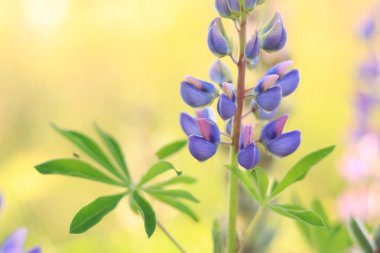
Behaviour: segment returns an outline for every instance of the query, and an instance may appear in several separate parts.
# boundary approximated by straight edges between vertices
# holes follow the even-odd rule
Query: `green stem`
[[[163,232],[177,248],[181,253],[187,253],[187,252],[179,242],[175,239],[173,235],[170,234],[170,233],[164,226],[161,222],[157,220],[157,224],[158,226]]]
[[[255,214],[250,223],[246,229],[243,236],[241,243],[241,250],[243,250],[243,246],[244,246],[247,240],[252,233],[255,228],[257,225],[259,221],[264,209],[260,206],[259,206]]]
[[[244,106],[245,86],[245,81],[246,61],[244,55],[245,48],[246,44],[246,15],[243,11],[240,21],[240,29],[238,30],[239,36],[239,56],[237,64],[238,71],[237,90],[237,109],[234,118],[233,127],[232,144],[230,152],[230,163],[232,167],[238,167],[238,162],[237,158],[239,150],[239,143],[241,124],[243,110]],[[236,224],[238,204],[238,179],[235,175],[230,172],[229,178],[228,193],[228,225],[227,248],[227,253],[236,253],[237,249],[236,244]]]

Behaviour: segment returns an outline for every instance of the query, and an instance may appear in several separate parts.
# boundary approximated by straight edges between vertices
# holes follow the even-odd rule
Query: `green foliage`
[[[223,251],[223,237],[219,221],[218,220],[214,220],[212,228],[213,249],[213,253],[222,253]]]
[[[53,126],[56,130],[74,144],[100,166],[99,168],[79,159],[66,158],[53,160],[35,166],[36,170],[43,174],[57,174],[78,177],[90,180],[122,187],[124,193],[110,196],[100,197],[81,209],[75,216],[72,221],[70,228],[70,233],[78,234],[86,231],[101,221],[103,217],[113,210],[123,198],[129,195],[129,201],[131,209],[135,212],[140,214],[143,219],[146,233],[150,238],[154,232],[156,227],[156,215],[150,203],[144,197],[145,193],[191,217],[193,220],[198,221],[198,218],[191,208],[181,201],[189,201],[193,203],[199,203],[199,200],[193,196],[190,192],[180,189],[167,189],[167,187],[172,187],[181,184],[192,184],[196,182],[194,178],[187,176],[181,176],[182,172],[178,171],[172,163],[162,160],[151,166],[139,182],[134,182],[130,174],[121,148],[117,141],[102,129],[95,125],[95,129],[105,145],[111,158],[106,155],[95,141],[81,133],[63,129]],[[161,159],[173,154],[184,146],[183,141],[173,143],[164,147],[157,152],[158,157]],[[176,171],[176,176],[151,184],[148,183],[171,170]],[[112,165],[112,158],[117,166]]]
[[[158,150],[155,155],[159,158],[157,159],[164,159],[174,154],[182,149],[186,146],[187,142],[187,140],[179,140],[166,145]]]
[[[236,167],[229,165],[225,165],[225,167],[231,171],[235,176],[239,178],[240,181],[243,185],[247,191],[256,201],[260,202],[260,197],[254,184],[253,183],[253,179],[251,175],[247,173],[244,173],[243,171]]]
[[[365,253],[374,253],[376,249],[376,246],[374,241],[369,235],[369,233],[362,222],[354,218],[351,218],[349,224],[351,234],[355,240],[361,248]]]
[[[269,179],[267,174],[262,168],[258,167],[256,169],[252,171],[252,175],[258,187],[260,194],[260,199],[261,201],[265,201],[267,197],[267,193],[269,185]]]
[[[282,180],[278,184],[276,188],[274,188],[271,194],[271,198],[276,196],[292,184],[305,178],[310,169],[328,155],[334,150],[335,146],[331,146],[326,148],[313,152],[303,158],[291,168]]]

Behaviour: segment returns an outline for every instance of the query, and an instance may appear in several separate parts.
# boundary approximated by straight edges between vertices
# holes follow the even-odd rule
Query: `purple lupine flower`
[[[231,72],[228,67],[224,62],[220,60],[215,60],[217,61],[214,61],[210,68],[209,73],[210,78],[213,82],[218,83],[221,87],[224,82],[231,83],[232,83],[233,80]]]
[[[279,77],[278,75],[267,75],[260,79],[258,83],[254,90],[254,94],[256,95],[256,102],[260,108],[262,108],[264,111],[271,112],[277,109],[281,103],[282,93],[281,87],[279,85],[275,85]]]
[[[251,109],[254,114],[255,114],[256,118],[266,120],[268,120],[272,118],[277,114],[277,110],[272,110],[274,111],[268,112],[265,111],[261,108],[260,107],[255,100],[252,100],[251,103]]]
[[[258,36],[258,32],[256,31],[252,37],[248,42],[245,49],[245,57],[249,60],[251,61],[257,58],[259,54],[260,44]]]
[[[181,113],[180,118],[180,123],[183,130],[189,137],[189,142],[188,146],[191,154],[199,161],[205,161],[216,153],[217,148],[220,142],[220,132],[216,124],[215,119],[215,114],[211,108],[206,108],[202,110],[196,111],[196,118],[193,117],[186,113]]]
[[[0,248],[0,253],[40,253],[42,252],[40,248],[38,247],[32,249],[28,251],[24,251],[24,246],[27,234],[27,230],[24,228],[20,228],[22,229],[19,229],[7,238]]]
[[[228,6],[231,12],[237,15],[240,13],[241,9],[240,5],[239,0],[227,0]]]
[[[377,81],[376,80],[380,74],[380,64],[378,59],[376,55],[371,55],[371,56],[360,64],[358,68],[359,76],[359,78],[366,82],[372,83]]]
[[[180,90],[182,98],[186,103],[192,107],[199,107],[204,106],[209,104],[217,97],[218,93],[217,89],[210,83],[200,80],[191,76],[186,76],[184,81],[181,82],[181,86]]]
[[[215,56],[219,57],[223,57],[231,53],[232,49],[231,48],[231,43],[230,43],[225,31],[220,17],[214,19],[211,23],[209,27],[208,34],[208,46],[210,50]]]
[[[223,83],[222,87],[224,92],[224,94],[220,94],[218,102],[217,107],[218,112],[222,119],[226,120],[232,118],[235,114],[237,108],[236,105],[236,95],[235,93],[233,84],[229,83]]]
[[[275,155],[280,157],[284,157],[289,155],[295,152],[298,148],[300,144],[301,140],[301,133],[298,131],[294,131],[283,133],[283,129],[288,118],[288,114],[286,114],[269,123],[264,126],[261,133],[260,142],[264,144],[268,150],[270,152]]]
[[[376,25],[376,21],[375,17],[371,16],[364,21],[360,27],[360,28],[359,32],[361,37],[366,40],[371,40],[376,34],[376,30],[377,26]]]
[[[281,49],[285,46],[287,38],[287,34],[283,24],[282,18],[280,14],[276,13],[274,16],[268,23],[261,27],[260,32],[260,42],[261,48],[268,52],[273,52],[277,51]]]
[[[244,8],[245,12],[249,12],[253,10],[254,10],[255,6],[256,6],[257,0],[245,0],[245,5],[244,5],[245,7]]]
[[[216,0],[215,3],[215,7],[217,10],[220,16],[227,18],[235,19],[238,16],[233,13],[232,14],[228,6],[227,0]]]
[[[277,64],[271,68],[267,71],[267,75],[275,74],[279,76],[279,78],[275,84],[281,86],[282,90],[282,96],[284,97],[289,95],[294,92],[297,88],[300,80],[299,71],[296,69],[289,71],[286,70],[294,63],[291,61],[284,61]]]
[[[260,154],[258,149],[255,143],[252,139],[253,133],[253,127],[252,125],[248,125],[244,127],[240,137],[240,148],[238,156],[238,161],[240,165],[244,168],[248,170],[253,168],[259,163],[260,159]]]

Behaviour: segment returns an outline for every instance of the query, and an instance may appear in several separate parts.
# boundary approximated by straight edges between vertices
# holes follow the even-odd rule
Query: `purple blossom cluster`
[[[379,42],[380,6],[376,8],[373,8],[360,27],[360,36],[364,43],[367,50],[366,56],[358,66],[355,94],[355,119],[351,136],[340,165],[340,170],[347,183],[348,186],[339,199],[339,207],[342,219],[347,220],[352,217],[368,222],[380,221],[380,124],[373,119],[379,118],[374,116],[380,112],[380,65],[378,52],[376,46]]]
[[[253,169],[260,161],[259,145],[276,157],[285,157],[296,151],[301,141],[301,135],[299,131],[283,132],[288,115],[276,116],[283,98],[293,93],[297,88],[300,80],[298,69],[290,69],[292,61],[284,61],[272,66],[260,80],[252,87],[246,89],[243,83],[243,90],[238,84],[233,82],[232,74],[228,67],[222,60],[218,59],[212,64],[209,72],[211,81],[216,84],[190,76],[186,76],[180,85],[180,93],[185,103],[195,109],[195,116],[185,113],[181,113],[180,118],[181,127],[188,137],[188,147],[192,156],[199,161],[205,161],[214,155],[221,144],[234,145],[238,150],[238,163],[246,169]],[[216,57],[222,58],[228,55],[237,66],[245,68],[255,66],[260,56],[260,49],[270,53],[279,51],[286,45],[287,35],[281,15],[277,13],[266,23],[259,26],[240,49],[240,55],[237,59],[234,55],[234,44],[225,30],[222,18],[229,19],[236,23],[238,18],[244,15],[248,16],[252,14],[256,6],[265,1],[248,0],[244,1],[234,0],[215,0],[215,6],[220,16],[214,19],[208,27],[207,43],[210,50]],[[216,111],[225,124],[225,132],[221,131],[218,125],[214,111],[211,107],[215,100],[217,100]],[[243,125],[243,107],[249,112],[244,113],[245,117],[250,114],[255,116],[254,124]],[[264,123],[263,127],[257,130],[253,127],[260,124]],[[228,141],[221,141],[221,136],[226,137]],[[241,128],[237,131],[233,131],[236,127]],[[235,133],[239,134],[237,139]],[[253,133],[259,131],[257,135]]]

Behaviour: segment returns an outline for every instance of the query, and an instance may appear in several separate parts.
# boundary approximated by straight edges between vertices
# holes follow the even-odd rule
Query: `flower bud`
[[[215,56],[219,57],[223,57],[231,53],[231,44],[224,29],[223,25],[221,21],[221,18],[215,18],[211,23],[209,27],[208,36],[208,46],[210,50]]]
[[[249,12],[253,10],[254,10],[255,7],[257,3],[257,0],[245,0],[244,8],[245,12]]]
[[[286,122],[288,118],[288,115],[284,115],[269,123],[262,128],[260,140],[268,150],[268,151],[277,156],[282,157],[288,156],[297,150],[300,144],[301,140],[301,133],[298,131],[293,131],[283,134],[283,129]]]
[[[231,12],[232,13],[236,15],[240,15],[241,8],[240,5],[239,0],[227,0],[228,6]]]
[[[258,36],[258,32],[256,31],[254,35],[252,37],[248,42],[245,49],[245,57],[249,60],[253,60],[257,58],[259,54],[260,44]]]
[[[282,91],[280,86],[275,84],[279,77],[278,75],[267,75],[260,79],[259,82],[254,91],[256,98],[255,97],[256,102],[260,108],[267,112],[271,112],[277,109],[279,106],[281,102],[282,95]]]
[[[227,0],[216,0],[215,2],[215,6],[220,16],[223,17],[233,19],[235,19],[239,16],[231,12],[228,6]]]
[[[229,69],[225,63],[220,60],[216,60],[211,66],[209,72],[210,79],[214,82],[218,83],[221,87],[224,82],[230,83],[234,80],[232,80],[232,75]]]
[[[224,94],[220,94],[218,102],[217,107],[218,112],[222,119],[226,120],[232,118],[235,114],[237,108],[236,105],[236,95],[235,93],[233,84],[227,83],[223,83],[222,88],[223,88]]]
[[[270,69],[268,70],[267,74],[275,74],[279,75],[279,79],[277,80],[276,85],[279,85],[282,89],[282,96],[284,97],[289,95],[294,92],[297,88],[299,84],[300,79],[299,75],[299,71],[296,69],[287,72],[288,67],[294,62],[290,61],[285,61],[280,63],[279,63],[274,66]]]
[[[218,94],[218,92],[214,86],[210,83],[200,80],[191,76],[186,76],[184,81],[181,82],[181,86],[180,90],[182,98],[186,103],[192,107],[199,107],[204,106],[211,103],[215,98]]]
[[[240,137],[240,149],[238,155],[238,161],[240,165],[244,168],[248,170],[253,168],[259,163],[260,159],[260,154],[258,149],[255,143],[252,141],[253,129],[252,125],[249,125],[244,127]]]
[[[277,12],[271,21],[270,21],[262,27],[261,26],[260,33],[260,42],[261,48],[268,52],[274,52],[279,50],[283,48],[285,45],[287,38],[287,34],[285,29],[283,25],[282,16],[278,13]]]

